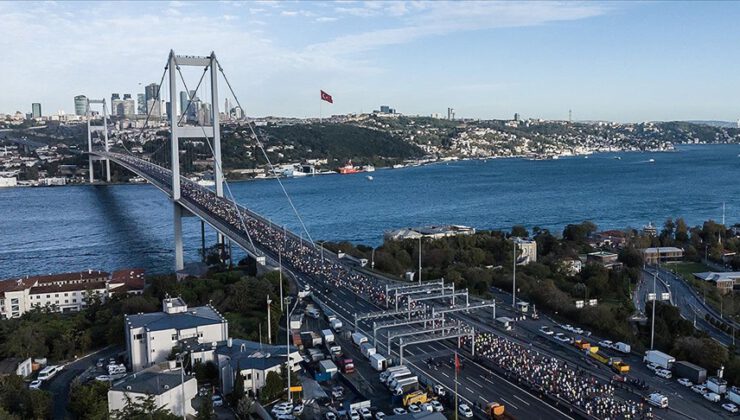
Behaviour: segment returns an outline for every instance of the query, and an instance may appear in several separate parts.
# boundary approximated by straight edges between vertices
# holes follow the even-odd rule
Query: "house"
[[[189,352],[192,365],[211,362],[218,367],[220,386],[224,394],[230,393],[233,389],[237,373],[241,374],[244,379],[244,387],[246,391],[255,394],[265,385],[266,378],[269,372],[280,373],[281,367],[285,366],[288,358],[285,352],[289,351],[290,364],[293,371],[301,370],[299,363],[303,360],[297,347],[291,346],[286,350],[286,346],[282,345],[278,346],[260,343],[246,340],[230,338],[224,341],[216,343],[197,343],[183,342],[185,350]]]
[[[720,293],[725,294],[733,292],[735,285],[740,283],[740,272],[701,272],[699,273],[693,273],[694,277],[703,281],[714,283]]]
[[[683,249],[675,247],[651,247],[651,248],[640,249],[644,262],[647,264],[656,264],[660,262],[677,261],[683,259]]]
[[[89,298],[97,297],[104,302],[116,293],[142,293],[145,286],[144,270],[138,269],[128,269],[109,273],[98,270],[90,270],[78,272],[20,277],[0,281],[0,318],[17,318],[36,307],[50,307],[59,312],[66,312],[79,311],[87,306]]]
[[[608,269],[612,269],[619,270],[622,268],[622,263],[618,261],[618,254],[605,251],[600,251],[587,254],[587,263],[591,263],[600,265]]]
[[[519,252],[517,259],[517,265],[526,265],[532,262],[537,262],[537,244],[535,240],[526,239],[515,237],[514,242],[516,245]]]
[[[569,259],[564,259],[560,264],[561,269],[565,274],[570,276],[574,276],[581,272],[582,268],[582,261],[577,258],[571,258]]]
[[[459,225],[450,225],[436,226],[432,226],[412,227],[386,231],[383,236],[387,240],[399,240],[424,238],[441,239],[439,238],[461,235],[471,235],[475,234],[475,229],[471,227]]]
[[[182,340],[193,338],[199,343],[209,343],[223,341],[228,337],[228,321],[215,309],[211,305],[189,308],[180,297],[163,299],[163,308],[161,312],[129,315],[125,316],[124,321],[127,354],[130,366],[133,371],[137,371],[166,360],[175,346]]]
[[[22,358],[6,358],[0,362],[0,377],[12,375],[16,375],[20,376],[24,378],[29,376],[32,372],[32,362],[31,358],[24,359]]]
[[[595,233],[587,240],[588,244],[595,248],[602,248],[606,247],[611,248],[622,248],[626,243],[626,236],[625,232],[617,230],[609,230]]]
[[[107,394],[109,413],[125,408],[129,400],[144,400],[153,395],[155,406],[163,408],[178,416],[182,415],[184,409],[186,416],[193,416],[197,414],[191,401],[197,396],[197,379],[193,376],[182,376],[180,370],[164,372],[153,370],[148,370],[129,375],[112,385]]]

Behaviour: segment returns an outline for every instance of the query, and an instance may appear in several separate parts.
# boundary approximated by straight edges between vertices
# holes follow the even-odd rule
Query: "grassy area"
[[[685,279],[697,292],[701,296],[705,296],[708,304],[718,312],[736,316],[740,315],[740,296],[733,294],[732,295],[720,296],[713,284],[708,284],[694,277],[692,273],[712,271],[709,267],[702,263],[694,262],[679,262],[681,263],[672,264],[668,267],[678,275]],[[719,302],[722,298],[723,302]]]
[[[690,282],[694,280],[693,273],[711,271],[709,267],[702,263],[696,262],[678,262],[680,263],[672,264],[668,265],[667,267],[683,278]]]

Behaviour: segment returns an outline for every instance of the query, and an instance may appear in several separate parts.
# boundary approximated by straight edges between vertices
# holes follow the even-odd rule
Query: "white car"
[[[408,413],[406,409],[399,407],[397,407],[393,409],[393,413],[396,415],[404,415]]]
[[[363,419],[368,420],[372,419],[372,414],[368,408],[364,407],[359,410],[359,412]]]
[[[473,417],[473,413],[469,406],[466,404],[461,404],[458,406],[458,410],[459,414],[466,418],[471,418]]]
[[[603,340],[598,343],[599,347],[608,348],[612,348],[613,344],[613,342],[609,340]]]
[[[40,389],[42,382],[41,380],[36,379],[31,382],[28,387],[30,389]]]
[[[573,340],[571,338],[562,333],[556,333],[553,338],[561,342],[569,343]]]
[[[697,384],[691,387],[692,392],[693,391],[700,394],[705,394],[707,391],[707,389],[705,385],[701,384]]]
[[[383,420],[386,416],[384,412],[380,411],[377,411],[375,415],[375,420]]]
[[[293,415],[298,416],[302,415],[304,410],[304,405],[302,404],[297,404],[293,409]]]
[[[692,387],[693,385],[693,384],[689,379],[685,378],[680,378],[676,381],[680,384],[686,387]]]
[[[432,400],[431,403],[431,405],[434,411],[437,412],[442,412],[444,409],[443,405],[437,400]]]
[[[660,368],[655,370],[655,375],[656,375],[663,378],[670,379],[672,378],[672,373],[668,370]]]
[[[440,385],[435,385],[433,388],[434,393],[438,396],[442,396],[446,395],[446,390]]]
[[[327,412],[324,417],[325,417],[326,420],[337,420],[337,417],[335,413],[331,412]]]
[[[543,326],[540,328],[540,332],[546,335],[552,335],[555,333],[547,326]],[[465,405],[466,407],[468,406],[466,405]],[[468,408],[469,410],[469,407]]]
[[[224,402],[222,397],[220,395],[214,394],[211,398],[213,406],[215,407],[219,407],[223,406]]]
[[[407,408],[410,413],[417,413],[421,412],[421,408],[416,404],[410,404]]]
[[[566,331],[572,332],[573,331],[573,327],[569,324],[564,324],[566,325],[561,325],[561,328]]]
[[[738,406],[732,403],[724,403],[726,404],[722,404],[722,408],[729,412],[733,413],[737,413],[739,410]]]
[[[572,332],[578,334],[583,334],[583,330],[581,328],[577,327],[576,327],[572,329]]]
[[[661,368],[657,365],[649,362],[650,363],[647,363],[646,367],[650,370],[654,372]]]
[[[352,410],[350,413],[350,419],[353,420],[360,420],[361,418],[360,414],[355,410]]]
[[[283,402],[274,406],[271,411],[274,416],[283,415],[292,413],[293,408],[293,404],[289,402]]]
[[[94,378],[96,381],[107,382],[111,380],[110,376],[106,375],[99,375]]]
[[[705,394],[704,393],[704,398],[712,402],[719,402],[721,397],[720,396],[720,395],[713,392],[709,392]]]

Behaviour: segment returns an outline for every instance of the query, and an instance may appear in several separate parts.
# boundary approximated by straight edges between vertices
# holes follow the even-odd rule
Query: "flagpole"
[[[320,96],[320,112],[319,119],[320,125],[322,121],[322,107],[323,97]]]
[[[458,369],[459,371],[458,364],[459,366],[458,355],[456,351],[455,354],[455,410],[455,420],[458,420],[458,409],[459,405],[458,404]]]

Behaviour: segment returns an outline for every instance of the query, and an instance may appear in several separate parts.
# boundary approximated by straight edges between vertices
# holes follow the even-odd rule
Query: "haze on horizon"
[[[41,102],[44,113],[73,112],[74,95],[110,98],[111,93],[142,93],[145,84],[159,81],[170,48],[183,55],[205,55],[215,51],[249,115],[318,117],[320,88],[332,94],[336,103],[324,107],[324,115],[371,111],[386,103],[404,114],[445,114],[447,107],[454,107],[459,118],[511,118],[516,111],[524,118],[566,119],[571,108],[575,120],[645,121],[650,120],[738,120],[740,84],[736,75],[740,58],[735,52],[739,31],[740,4],[732,2],[466,2],[276,2],[272,1],[199,3],[174,1],[145,3],[0,2],[0,41],[5,57],[0,77],[0,113],[30,112],[32,102]]]

